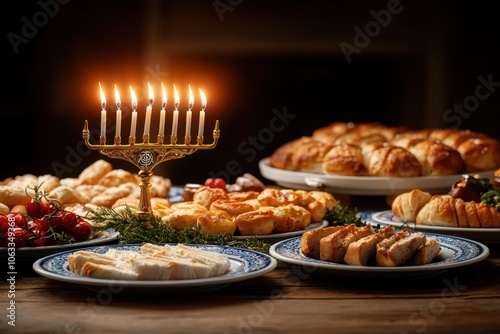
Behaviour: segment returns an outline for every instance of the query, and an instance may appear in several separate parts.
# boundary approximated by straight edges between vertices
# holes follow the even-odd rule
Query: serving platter
[[[458,237],[426,233],[426,237],[435,239],[441,244],[441,250],[432,263],[424,265],[412,266],[385,267],[371,266],[356,266],[329,262],[307,257],[301,253],[301,237],[296,237],[281,241],[274,244],[270,247],[270,254],[278,260],[291,264],[304,266],[308,268],[307,272],[312,273],[316,272],[328,275],[373,278],[393,278],[408,277],[417,278],[435,275],[449,269],[470,265],[483,260],[487,258],[489,254],[489,248],[485,245],[475,241]]]
[[[386,210],[382,211],[363,211],[357,214],[362,220],[373,225],[379,224],[390,225],[397,227],[407,226],[417,231],[436,233],[456,236],[475,240],[486,243],[500,243],[500,228],[473,228],[455,227],[435,226],[421,225],[411,222],[405,222],[393,215],[392,210]]]
[[[270,158],[268,157],[259,161],[259,168],[263,177],[274,182],[283,187],[295,189],[322,190],[328,191],[339,194],[360,195],[396,195],[416,188],[434,193],[448,192],[452,185],[461,178],[463,174],[440,176],[400,177],[355,176],[328,175],[324,174],[299,172],[284,170],[272,167],[270,164]],[[493,178],[494,170],[475,173],[481,177]]]
[[[87,240],[75,242],[67,244],[43,246],[15,248],[15,261],[30,261],[32,262],[42,257],[66,250],[76,249],[90,246],[106,244],[115,242],[119,238],[119,233],[113,229],[108,229],[110,230],[103,231],[93,238]],[[8,253],[8,247],[0,247],[0,253],[2,254],[2,258],[7,259]]]
[[[269,255],[251,250],[226,246],[211,245],[187,244],[186,245],[206,251],[224,255],[230,259],[230,269],[228,273],[215,277],[199,279],[158,281],[137,281],[102,279],[85,277],[71,272],[68,265],[68,256],[77,250],[72,250],[50,255],[40,259],[33,263],[33,270],[44,277],[59,281],[81,285],[91,290],[100,290],[107,287],[113,287],[125,292],[156,293],[164,292],[169,293],[187,293],[212,291],[220,289],[232,283],[257,277],[272,271],[277,266],[277,261]],[[125,245],[109,245],[83,248],[83,250],[100,253],[104,253],[110,249],[125,250],[139,252],[141,244],[129,244]]]

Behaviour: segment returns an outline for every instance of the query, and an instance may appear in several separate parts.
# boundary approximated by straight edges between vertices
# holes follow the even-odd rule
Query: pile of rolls
[[[311,136],[305,136],[284,144],[274,151],[270,158],[270,165],[275,168],[294,171],[332,175],[357,176],[379,176],[402,177],[446,175],[494,170],[500,167],[500,142],[483,133],[467,130],[447,128],[447,129],[432,128],[417,130],[410,130],[404,127],[391,127],[376,123],[367,123],[335,122],[327,126],[315,130]]]

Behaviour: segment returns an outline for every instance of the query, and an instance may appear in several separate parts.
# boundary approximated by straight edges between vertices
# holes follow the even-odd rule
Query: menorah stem
[[[139,206],[136,214],[139,220],[149,220],[152,214],[152,210],[150,197],[151,179],[153,172],[150,170],[147,171],[141,170],[138,174],[141,180],[139,184],[140,190],[141,190]]]

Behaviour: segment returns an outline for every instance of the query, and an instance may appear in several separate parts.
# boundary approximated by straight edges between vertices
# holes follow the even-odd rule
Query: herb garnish
[[[177,231],[172,227],[163,223],[159,217],[154,217],[150,220],[146,222],[140,221],[128,207],[124,213],[118,213],[111,209],[102,207],[87,218],[95,222],[97,226],[94,230],[106,230],[111,228],[120,233],[119,238],[119,244],[140,243],[151,243],[155,244],[176,243],[226,245],[236,247],[249,249],[264,253],[269,253],[269,244],[254,237],[241,240],[235,239],[234,236],[226,236],[222,235],[210,236],[202,233],[199,227],[187,228],[181,231]]]

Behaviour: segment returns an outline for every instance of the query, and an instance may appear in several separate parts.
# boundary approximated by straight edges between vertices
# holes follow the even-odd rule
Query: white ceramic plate
[[[185,293],[211,291],[222,288],[228,284],[257,277],[272,271],[277,266],[277,261],[269,255],[251,250],[226,246],[187,244],[186,245],[207,251],[225,255],[230,258],[230,271],[226,274],[212,278],[168,281],[136,281],[101,279],[84,277],[69,271],[67,257],[75,251],[68,251],[50,255],[36,261],[33,265],[34,271],[43,276],[52,279],[65,282],[78,284],[93,290],[101,290],[109,286],[111,292],[119,290],[120,291],[147,293],[158,293],[162,292],[177,293]],[[84,248],[92,252],[104,253],[111,248],[122,250],[129,250],[139,252],[141,244],[131,244],[127,245],[110,245]]]
[[[297,237],[289,239],[273,244],[270,248],[270,254],[278,260],[292,264],[299,265],[309,268],[308,273],[316,271],[324,274],[342,276],[371,277],[387,277],[391,278],[408,277],[420,277],[438,274],[445,270],[468,265],[478,262],[487,258],[489,254],[489,250],[487,246],[472,240],[450,236],[426,233],[427,237],[436,239],[440,244],[442,249],[433,262],[429,264],[416,266],[381,267],[373,266],[355,266],[324,261],[304,256],[301,252],[300,248],[301,244],[301,237]]]
[[[251,238],[256,237],[257,239],[265,241],[269,243],[273,243],[282,240],[301,235],[308,231],[316,229],[325,227],[329,224],[327,220],[317,223],[312,223],[304,230],[289,232],[279,233],[275,233],[268,235],[243,236],[234,235],[234,238],[238,240],[242,240]]]
[[[416,188],[434,193],[448,192],[451,188],[453,184],[461,178],[463,174],[440,176],[404,177],[346,176],[309,173],[289,171],[275,168],[270,166],[270,158],[264,158],[259,163],[259,168],[263,177],[275,182],[281,186],[294,189],[317,189],[329,191],[333,193],[356,195],[396,195]],[[494,171],[485,171],[487,172],[473,173],[484,177],[493,178]]]
[[[486,243],[500,243],[500,228],[474,228],[452,227],[417,225],[416,223],[407,222],[406,225],[417,231],[429,232],[450,235],[471,239]],[[391,210],[387,210],[383,211],[364,211],[359,213],[359,217],[364,221],[374,224],[386,224],[398,227],[405,225],[404,221],[393,215]]]
[[[112,229],[104,231],[94,238],[68,244],[44,246],[30,247],[21,247],[15,249],[15,260],[18,261],[36,261],[35,260],[48,255],[67,250],[96,245],[111,243],[118,239],[119,233]],[[2,253],[2,258],[7,258],[7,247],[0,247],[0,253]]]

